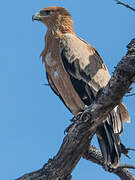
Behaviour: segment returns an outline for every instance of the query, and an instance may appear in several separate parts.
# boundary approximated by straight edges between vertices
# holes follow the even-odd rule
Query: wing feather
[[[100,56],[95,49],[86,42],[78,37],[71,34],[65,34],[61,40],[60,43],[61,60],[66,71],[69,75],[73,85],[76,91],[86,105],[90,105],[93,101],[99,89],[103,87],[107,84],[110,79],[110,75],[105,65]],[[114,131],[115,133],[119,133],[123,130],[123,125],[122,120],[120,115],[121,114],[114,110],[110,113],[111,117],[109,124],[110,123],[111,123]]]
[[[86,43],[86,42],[71,34],[67,34],[61,39],[60,44],[61,59],[66,70],[70,75],[79,80],[81,80],[88,84],[91,88],[94,94],[96,94],[99,89],[107,84],[110,78],[110,75],[106,67],[101,58],[95,49],[91,46]]]

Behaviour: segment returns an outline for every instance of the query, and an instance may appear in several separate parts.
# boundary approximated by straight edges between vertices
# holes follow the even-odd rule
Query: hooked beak
[[[36,20],[39,21],[43,18],[42,17],[39,12],[37,13],[36,14],[32,16],[32,21]]]

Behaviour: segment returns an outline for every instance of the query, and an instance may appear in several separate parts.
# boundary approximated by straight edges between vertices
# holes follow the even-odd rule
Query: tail
[[[102,125],[98,127],[96,134],[97,134],[98,140],[104,160],[105,165],[110,166],[111,164],[113,168],[116,168],[118,166],[121,156],[121,150],[120,139],[119,134],[115,134],[113,131],[112,127],[109,125],[107,121],[102,124]]]
[[[122,120],[128,123],[130,123],[130,117],[125,105],[121,102],[118,107],[118,111],[120,115],[121,119]]]
[[[123,130],[123,121],[128,122],[126,123],[130,123],[130,117],[125,105],[121,102],[120,104],[113,109],[113,112],[112,110],[110,114],[111,118],[111,122],[110,120],[108,121],[111,125],[113,128],[114,133],[116,133],[121,134]]]
[[[124,104],[121,102],[119,105],[114,108],[108,116],[106,121],[100,126],[97,129],[97,133],[98,140],[105,162],[106,166],[107,165],[111,164],[115,169],[118,165],[121,157],[122,149],[122,148],[120,140],[120,134],[122,133],[123,129],[123,121],[130,123],[130,117],[126,108]]]

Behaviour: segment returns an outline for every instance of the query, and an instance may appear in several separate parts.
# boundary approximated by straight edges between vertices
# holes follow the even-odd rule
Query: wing
[[[90,105],[93,101],[99,89],[103,87],[107,84],[110,79],[110,75],[104,63],[99,55],[95,49],[84,41],[75,36],[70,34],[67,34],[61,39],[60,44],[61,60],[66,71],[69,75],[74,88],[82,100],[85,104],[86,105]],[[109,125],[110,123],[113,128],[114,132],[119,133],[121,132],[123,128],[122,117],[118,107],[116,107],[111,113],[108,119],[107,118]]]
[[[64,104],[68,109],[71,113],[71,111],[70,108],[67,106],[60,94],[57,89],[55,85],[51,79],[51,75],[50,77],[49,75],[46,71],[46,77],[48,81],[49,85],[54,93],[59,97]]]
[[[101,58],[95,49],[91,46],[86,43],[86,42],[71,34],[65,34],[61,40],[60,42],[60,46],[61,58],[64,66],[72,81],[76,83],[76,85],[78,81],[78,86],[81,86],[81,83],[85,83],[91,90],[94,96],[95,96],[98,90],[103,87],[107,84],[110,78],[110,75],[106,67]]]

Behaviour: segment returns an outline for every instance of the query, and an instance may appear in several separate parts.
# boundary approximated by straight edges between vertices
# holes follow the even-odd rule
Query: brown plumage
[[[42,60],[45,64],[46,71],[49,84],[53,90],[60,98],[71,112],[76,116],[83,111],[84,107],[90,105],[94,100],[98,90],[106,85],[110,79],[110,75],[104,63],[101,58],[97,52],[93,47],[83,40],[77,37],[74,31],[73,26],[73,22],[70,14],[65,8],[61,7],[49,7],[43,9],[38,13],[33,16],[33,20],[37,20],[40,21],[48,27],[47,32],[45,38],[45,49],[41,52]],[[105,121],[101,126],[97,128],[97,132],[96,132],[103,155],[105,160],[105,164],[112,164],[114,168],[118,165],[121,155],[120,142],[119,135],[123,129],[123,121],[130,122],[129,115],[123,103],[120,104],[120,105],[114,108],[114,110],[110,113]]]

